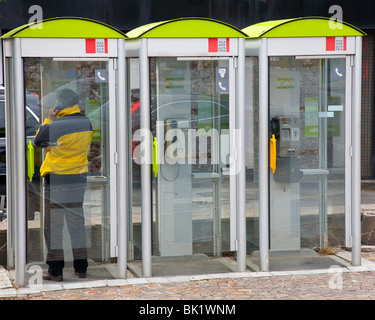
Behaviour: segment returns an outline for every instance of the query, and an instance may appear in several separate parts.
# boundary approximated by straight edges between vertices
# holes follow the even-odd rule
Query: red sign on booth
[[[108,53],[108,39],[86,39],[86,54],[104,54]]]
[[[346,51],[347,47],[347,38],[345,37],[327,37],[326,40],[326,51]]]
[[[208,52],[229,52],[229,38],[209,38],[208,41]]]

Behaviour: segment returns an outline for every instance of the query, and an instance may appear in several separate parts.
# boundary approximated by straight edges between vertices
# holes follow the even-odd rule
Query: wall
[[[375,52],[374,48],[375,44],[375,34],[373,33],[363,38],[362,83],[362,93],[361,136],[361,174],[362,178],[370,178],[374,176],[375,153],[374,146],[374,131],[373,129],[375,124],[374,117],[374,58]]]

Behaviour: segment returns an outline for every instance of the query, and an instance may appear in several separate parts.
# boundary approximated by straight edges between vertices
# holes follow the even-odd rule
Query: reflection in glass
[[[258,162],[258,140],[259,124],[258,120],[259,110],[259,100],[258,71],[259,66],[257,57],[247,57],[246,60],[245,84],[246,86],[245,107],[246,123],[248,123],[245,129],[245,154],[246,176],[246,219],[247,223],[246,227],[247,249],[248,255],[255,251],[259,250],[259,193],[257,189],[259,183],[258,178],[259,163]]]
[[[229,61],[210,61],[202,60],[180,61],[175,58],[157,58],[150,61],[151,81],[151,96],[152,132],[159,144],[159,171],[154,182],[154,212],[153,247],[155,255],[166,256],[188,256],[194,254],[203,254],[215,257],[230,250],[230,224],[229,213],[230,207],[229,176],[227,172],[229,165],[229,79]],[[221,88],[216,87],[220,82]]]
[[[28,239],[27,256],[27,263],[42,263],[47,260],[58,260],[61,267],[62,256],[65,263],[64,275],[75,271],[81,274],[85,274],[85,265],[91,261],[107,261],[109,257],[110,214],[109,189],[110,176],[109,165],[109,118],[108,111],[109,101],[108,80],[103,75],[108,75],[108,63],[104,61],[60,61],[48,58],[28,58],[24,60],[25,76],[25,89],[28,95],[32,95],[37,101],[30,114],[26,113],[27,139],[34,142],[34,174],[27,180],[27,202],[28,222],[27,235]],[[49,126],[51,130],[48,134],[48,145],[38,144],[38,134],[34,140],[35,133],[56,107],[61,109]],[[63,108],[63,101],[57,99],[59,94],[70,90],[76,94],[77,98],[73,105]],[[63,148],[70,148],[69,157],[64,157]],[[51,161],[49,169],[42,163],[49,157]],[[61,125],[56,125],[64,118],[70,119]],[[43,176],[44,169],[53,173]],[[69,261],[74,261],[72,267]],[[102,78],[98,78],[98,71]]]
[[[279,121],[280,135],[276,137],[278,141],[277,165],[276,174],[271,174],[270,183],[271,207],[271,250],[297,250],[307,248],[318,250],[333,246],[345,246],[345,240],[345,128],[344,124],[345,98],[345,59],[296,59],[292,57],[271,57],[270,62],[270,121]]]

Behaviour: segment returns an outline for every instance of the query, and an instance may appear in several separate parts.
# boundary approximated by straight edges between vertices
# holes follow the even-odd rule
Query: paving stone
[[[187,276],[122,279],[99,281],[48,283],[38,287],[30,287],[18,288],[10,287],[0,289],[0,299],[61,300],[199,300],[255,300],[357,300],[369,299],[375,300],[375,270],[374,266],[375,256],[375,251],[362,252],[362,266],[354,267],[341,267],[334,269],[321,269],[296,271],[252,272],[229,273],[226,278],[224,274],[203,275],[191,277]],[[6,283],[7,273],[5,269],[0,269],[0,279]]]

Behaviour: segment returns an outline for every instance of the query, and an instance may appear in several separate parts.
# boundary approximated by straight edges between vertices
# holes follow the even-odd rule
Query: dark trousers
[[[88,265],[87,258],[87,252],[83,206],[84,195],[86,187],[86,174],[68,175],[61,175],[51,174],[46,176],[45,191],[45,209],[44,234],[48,252],[46,262],[49,265],[48,272],[53,275],[62,275],[64,265],[63,236],[64,218],[69,232],[73,254],[73,265],[76,272],[85,273]]]

